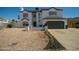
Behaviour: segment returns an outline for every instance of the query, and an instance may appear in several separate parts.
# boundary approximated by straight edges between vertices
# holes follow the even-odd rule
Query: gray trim
[[[25,20],[26,19],[28,22],[29,20],[30,19],[24,18],[20,20]]]
[[[57,17],[59,18],[55,17],[47,17],[42,19],[69,19],[67,18],[63,18]]]
[[[57,10],[59,10],[63,11],[63,9],[59,9],[54,7],[50,7],[49,9],[41,9],[44,10],[49,10],[53,8]]]

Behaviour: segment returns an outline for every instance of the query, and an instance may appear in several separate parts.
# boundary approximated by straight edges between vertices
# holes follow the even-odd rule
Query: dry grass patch
[[[44,31],[24,31],[23,32],[24,28],[12,28],[8,29],[4,29],[0,30],[0,50],[43,50],[44,48],[44,46],[45,48],[48,43],[48,38],[44,33]]]

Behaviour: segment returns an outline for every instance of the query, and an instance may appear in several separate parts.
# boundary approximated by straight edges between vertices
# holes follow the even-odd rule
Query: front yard
[[[12,51],[19,50],[26,50],[24,51],[29,50],[27,51],[34,50],[42,50],[47,46],[49,39],[48,41],[48,37],[44,34],[44,31],[24,31],[24,28],[7,28],[9,29],[4,29],[0,30],[0,50],[14,50]]]

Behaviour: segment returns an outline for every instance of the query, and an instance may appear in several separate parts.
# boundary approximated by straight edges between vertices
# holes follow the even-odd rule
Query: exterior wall
[[[57,10],[53,8],[52,8],[49,10],[47,11],[52,11],[57,12],[57,15],[55,16],[59,17],[63,17],[63,10]],[[49,13],[48,12],[48,14],[49,14]]]
[[[42,18],[44,18],[48,16],[49,16],[48,13],[48,11],[44,10],[46,11],[42,11]]]
[[[63,16],[63,11],[57,11],[57,16],[62,18]]]
[[[62,19],[63,15],[63,11],[61,10],[57,10],[53,8],[52,8],[48,10],[42,10],[41,12],[37,12],[36,14],[36,18],[37,26],[38,27],[41,25],[43,25],[43,18],[50,17],[49,12],[52,11],[57,13],[58,14],[54,16],[57,17],[61,17]],[[29,25],[31,29],[33,27],[32,20],[32,12],[24,11],[20,11],[20,19],[19,24],[20,22],[20,27],[24,27],[22,25],[22,21],[21,21],[23,18],[23,13],[27,13],[28,15],[27,19],[29,20]],[[39,14],[37,13],[40,13],[40,17],[39,19]],[[52,17],[54,17],[53,15]],[[49,20],[48,18],[47,20]],[[58,18],[57,20],[59,20]],[[56,22],[56,19],[55,20]]]
[[[29,17],[29,12],[25,11],[20,11],[20,15],[18,16],[20,16],[20,20],[24,18],[23,15],[23,13],[27,13]],[[27,18],[29,18],[28,16]]]
[[[32,25],[32,13],[30,12],[24,11],[20,13],[20,21],[18,21],[18,27],[23,27],[23,19],[22,21],[23,17],[23,13],[27,13],[28,15],[27,19],[24,20],[28,20],[28,22],[31,29]]]
[[[17,21],[17,27],[20,28],[21,26],[21,21],[19,21],[21,20]]]
[[[36,21],[37,23],[36,24],[38,28],[39,26],[39,13],[37,11],[36,16]]]
[[[19,17],[20,15],[20,20],[23,19],[23,11],[20,11]]]
[[[26,11],[22,12],[25,13],[29,14],[28,15],[27,19],[29,19],[30,13]]]
[[[32,28],[32,13],[30,11],[28,14],[29,24],[30,28]]]
[[[42,13],[42,18],[49,17],[49,15],[50,17],[49,12],[52,11],[57,13],[57,15],[55,15],[55,17],[63,17],[63,11],[55,10],[52,9],[48,10],[43,10]],[[54,16],[53,16],[53,17],[54,17]]]

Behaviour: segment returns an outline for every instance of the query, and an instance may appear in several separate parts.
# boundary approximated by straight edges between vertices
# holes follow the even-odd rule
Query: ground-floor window
[[[29,26],[28,22],[24,21],[23,23],[23,27]]]

